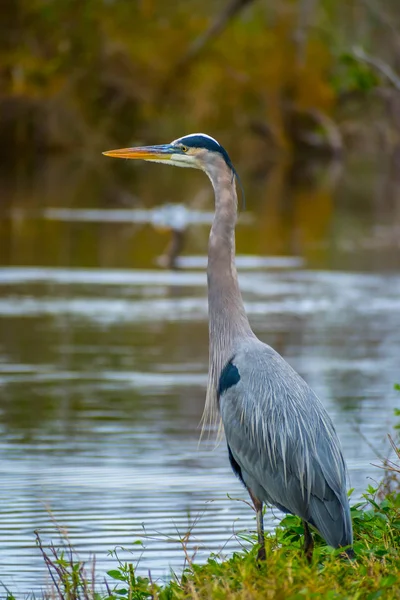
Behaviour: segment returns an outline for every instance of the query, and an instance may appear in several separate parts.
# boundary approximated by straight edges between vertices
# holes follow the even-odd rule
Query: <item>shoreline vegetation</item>
[[[43,546],[39,533],[36,533],[37,544],[50,575],[51,589],[39,595],[30,594],[27,598],[38,600],[203,600],[259,600],[263,599],[280,600],[320,599],[327,600],[345,599],[354,600],[400,600],[400,492],[392,492],[382,495],[383,486],[377,489],[370,486],[360,502],[352,505],[351,510],[353,522],[355,559],[349,560],[342,557],[340,551],[327,547],[322,539],[314,532],[315,546],[313,562],[309,564],[303,554],[303,528],[300,518],[288,515],[273,532],[266,534],[266,563],[257,563],[257,548],[256,537],[249,534],[238,536],[247,546],[225,561],[213,554],[203,566],[193,562],[187,549],[188,536],[181,540],[187,566],[181,577],[174,577],[164,586],[153,580],[150,572],[148,577],[137,576],[133,563],[119,561],[117,551],[109,552],[115,559],[115,567],[107,572],[107,577],[102,581],[97,577],[94,558],[88,563],[83,563],[66,539],[61,546]],[[9,590],[6,600],[18,600]]]
[[[341,551],[328,547],[320,536],[314,531],[315,547],[312,565],[308,563],[303,552],[303,527],[300,517],[286,515],[276,529],[265,536],[267,561],[258,564],[256,557],[258,548],[256,536],[249,533],[237,534],[238,539],[243,542],[243,549],[227,559],[212,554],[204,565],[197,564],[189,549],[190,529],[180,540],[186,567],[180,577],[171,573],[171,581],[165,585],[153,580],[150,571],[148,577],[137,576],[134,564],[119,560],[117,548],[109,553],[115,560],[115,567],[107,572],[107,577],[101,581],[97,575],[95,558],[85,564],[71,546],[65,533],[60,527],[61,543],[57,545],[43,543],[39,532],[35,532],[37,545],[47,568],[51,583],[51,591],[43,591],[41,596],[29,595],[29,599],[58,600],[245,600],[299,600],[303,599],[342,600],[399,600],[400,596],[400,440],[400,424],[395,426],[396,436],[388,436],[395,459],[386,459],[378,466],[385,471],[383,480],[376,488],[370,485],[360,501],[350,506],[353,524],[355,560],[344,558]],[[7,600],[17,600],[11,591],[7,591]],[[142,542],[136,541],[133,546],[142,546]],[[395,410],[396,417],[400,417],[400,410]],[[394,388],[400,392],[400,385],[396,384]]]

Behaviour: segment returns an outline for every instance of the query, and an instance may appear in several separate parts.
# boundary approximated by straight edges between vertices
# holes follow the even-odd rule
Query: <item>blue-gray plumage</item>
[[[232,364],[237,368],[240,375],[237,384],[229,387],[220,395],[220,409],[230,453],[235,462],[240,468],[240,478],[260,501],[274,505],[284,512],[295,514],[318,529],[329,545],[336,547],[352,545],[352,528],[346,490],[346,470],[339,443],[331,421],[320,401],[301,377],[273,349],[256,339],[249,339],[237,347]]]
[[[338,438],[331,420],[321,402],[306,383],[277,352],[257,338],[251,329],[244,307],[238,283],[235,261],[235,228],[237,216],[237,199],[234,179],[236,172],[226,151],[215,139],[203,134],[192,134],[178,139],[167,145],[116,150],[105,153],[110,156],[150,160],[183,167],[191,167],[203,170],[211,180],[215,195],[215,216],[210,234],[208,257],[209,336],[210,340],[209,377],[203,425],[218,423],[226,436],[229,459],[234,472],[246,487],[256,508],[260,560],[265,557],[262,508],[264,503],[272,504],[285,512],[300,516],[303,520],[305,532],[305,555],[311,561],[313,545],[309,524],[317,529],[329,545],[347,548],[346,553],[351,556],[353,539],[349,505],[346,490],[346,469]]]

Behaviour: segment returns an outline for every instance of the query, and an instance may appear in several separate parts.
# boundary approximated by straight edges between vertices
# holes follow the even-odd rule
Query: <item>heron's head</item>
[[[203,170],[210,176],[213,168],[217,166],[221,167],[224,163],[235,174],[234,168],[227,152],[215,139],[203,133],[196,133],[181,137],[168,144],[153,146],[127,148],[108,151],[102,154],[113,157],[131,159],[139,159],[183,167],[188,167]]]

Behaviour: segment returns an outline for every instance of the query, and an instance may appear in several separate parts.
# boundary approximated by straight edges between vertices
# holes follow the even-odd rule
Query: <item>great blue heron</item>
[[[303,520],[305,536],[304,553],[311,562],[314,542],[308,525],[317,529],[329,545],[336,548],[347,547],[347,556],[352,555],[352,526],[346,488],[346,468],[339,441],[332,422],[322,403],[308,385],[278,353],[257,338],[250,327],[240,292],[235,264],[235,228],[237,217],[236,172],[226,151],[213,137],[198,133],[185,136],[165,145],[121,149],[105,152],[106,156],[154,161],[166,164],[203,170],[211,180],[215,194],[215,215],[209,239],[208,257],[209,355],[209,378],[202,426],[221,423],[225,433],[232,469],[247,489],[255,506],[259,547],[258,558],[265,559],[265,545],[263,525],[263,503],[271,504],[286,513],[298,515]]]

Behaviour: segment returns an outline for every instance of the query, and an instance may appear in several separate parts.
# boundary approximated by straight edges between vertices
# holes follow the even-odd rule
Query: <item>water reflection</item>
[[[0,517],[0,542],[1,581],[18,594],[42,587],[46,580],[44,566],[34,545],[33,529],[40,527],[46,540],[57,536],[52,518],[67,528],[71,539],[83,556],[96,551],[99,574],[109,566],[107,551],[118,544],[131,547],[134,539],[149,534],[139,568],[157,578],[184,564],[180,545],[166,540],[187,529],[188,521],[202,515],[194,530],[193,546],[200,545],[198,560],[223,547],[226,554],[239,545],[233,531],[254,526],[248,506],[228,500],[227,496],[247,498],[229,469],[224,444],[212,450],[207,442],[198,446],[199,424],[204,402],[208,355],[205,255],[210,221],[211,194],[202,175],[179,173],[183,180],[177,190],[174,170],[150,171],[129,169],[130,185],[124,170],[114,181],[111,172],[85,173],[73,167],[67,178],[58,164],[50,164],[31,179],[7,180],[8,195],[0,218],[0,407],[2,502]],[[299,180],[295,172],[282,167],[246,183],[248,209],[239,223],[237,234],[239,277],[251,323],[259,336],[282,353],[320,395],[337,425],[357,495],[364,490],[368,477],[381,477],[369,463],[376,461],[369,443],[384,449],[394,407],[399,403],[392,386],[400,374],[400,286],[398,237],[382,235],[382,231],[396,231],[400,224],[395,170],[387,167],[371,172],[369,165],[351,164],[343,173],[320,171]],[[187,234],[178,272],[154,269],[155,260],[163,253],[169,233],[153,226],[158,203],[184,203],[187,198],[202,198],[200,205],[187,208]],[[114,192],[98,199],[103,184]],[[359,426],[369,442],[356,434]],[[275,522],[271,512],[267,524],[271,528]],[[127,196],[129,186],[138,196]]]

